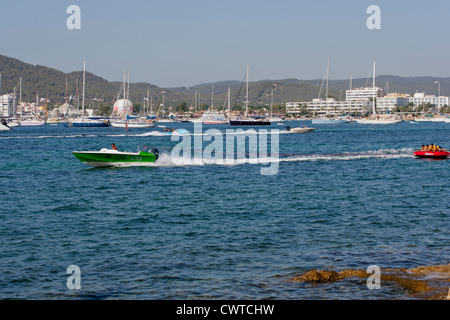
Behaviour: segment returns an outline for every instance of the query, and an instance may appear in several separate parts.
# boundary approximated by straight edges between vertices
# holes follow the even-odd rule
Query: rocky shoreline
[[[380,269],[380,282],[381,286],[384,284],[395,285],[406,290],[407,294],[406,298],[412,299],[433,300],[450,300],[450,265],[439,265],[437,266],[423,266],[411,269],[399,268],[401,269]],[[331,283],[351,277],[367,279],[373,275],[365,270],[354,270],[350,269],[341,271],[311,270],[291,278],[290,280],[296,282],[305,282],[317,284]],[[367,282],[361,282],[364,286]]]

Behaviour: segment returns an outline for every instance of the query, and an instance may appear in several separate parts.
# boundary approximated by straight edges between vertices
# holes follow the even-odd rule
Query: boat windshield
[[[151,152],[151,147],[149,146],[144,146],[140,147],[139,153],[140,152],[152,153]]]

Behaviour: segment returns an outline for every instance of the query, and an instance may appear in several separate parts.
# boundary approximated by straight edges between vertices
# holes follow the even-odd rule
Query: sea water
[[[253,130],[279,130],[279,156],[277,174],[261,175],[261,168],[270,164],[253,164],[242,160],[230,165],[215,163],[172,163],[171,151],[181,140],[173,139],[159,128],[133,129],[129,131],[118,128],[69,128],[62,126],[22,127],[0,134],[0,299],[389,299],[404,298],[405,292],[390,285],[372,291],[358,279],[319,285],[293,282],[290,278],[312,269],[327,270],[365,269],[373,264],[383,268],[412,268],[420,266],[446,264],[450,262],[449,160],[434,161],[413,158],[412,153],[415,148],[432,143],[450,148],[450,123],[403,123],[393,125],[364,125],[353,123],[338,125],[314,125],[315,131],[305,134],[290,134],[281,126],[274,125]],[[158,162],[148,167],[90,168],[72,156],[72,151],[95,151],[115,143],[122,151],[137,151],[138,146],[158,146],[161,155]],[[80,289],[69,289],[67,267],[78,266]],[[177,123],[170,126],[194,131],[193,123]],[[228,125],[204,125],[202,129],[215,128],[222,131],[233,128]],[[293,121],[285,123],[293,128],[301,123]]]

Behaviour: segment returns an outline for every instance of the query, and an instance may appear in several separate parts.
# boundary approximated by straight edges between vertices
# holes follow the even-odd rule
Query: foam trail
[[[161,153],[159,159],[153,163],[140,163],[132,164],[132,166],[161,167],[173,167],[196,166],[215,165],[228,166],[232,166],[249,164],[266,165],[277,162],[303,162],[326,161],[347,161],[369,159],[388,159],[413,158],[411,151],[413,149],[405,148],[400,149],[383,149],[376,151],[365,151],[358,153],[338,154],[334,155],[320,154],[312,154],[294,155],[279,157],[266,156],[257,158],[235,158],[227,159],[225,155],[221,158],[213,159],[198,157],[186,157],[172,158],[171,154],[165,152]]]

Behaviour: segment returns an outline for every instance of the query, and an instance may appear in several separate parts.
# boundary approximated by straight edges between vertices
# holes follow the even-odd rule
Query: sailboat
[[[127,114],[124,120],[119,120],[111,122],[111,126],[116,127],[129,129],[127,128],[146,128],[155,127],[156,125],[156,120],[153,119],[157,117],[151,117],[146,115],[142,116],[143,115],[135,116],[131,116]],[[147,108],[144,101],[144,112]],[[147,98],[143,99],[148,102],[148,96],[147,94]]]
[[[211,105],[203,114],[201,118],[203,124],[227,124],[228,122],[223,113],[218,111],[215,107],[214,104],[214,85],[212,85]]]
[[[7,127],[18,126],[16,125],[21,126],[42,126],[46,123],[45,119],[42,119],[37,115],[39,108],[38,104],[39,102],[38,94],[36,92],[36,104],[35,109],[32,116],[29,118],[22,118],[22,111],[23,107],[22,102],[22,78],[20,78],[19,89],[19,93],[20,99],[19,103],[20,107],[19,121],[13,123],[9,123]]]
[[[364,119],[356,119],[356,122],[360,124],[394,124],[398,123],[402,121],[401,119],[383,119],[379,117],[380,116],[376,114],[376,110],[375,85],[375,70],[376,64],[374,61],[373,66],[373,89],[372,106],[373,110],[372,111],[372,117]]]
[[[278,116],[274,116],[273,111],[273,89],[272,87],[271,94],[271,99],[270,110],[270,114],[268,120],[271,122],[285,122],[286,120],[279,117]]]
[[[329,60],[328,60],[326,72],[326,88],[325,101],[327,102],[326,107],[326,115],[322,117],[318,118],[313,118],[312,120],[312,124],[342,124],[350,122],[346,119],[338,118],[329,118],[328,115],[328,88],[329,68]],[[323,80],[322,83],[321,90],[319,91],[319,95],[318,99],[320,99],[320,93],[322,89],[323,84]]]
[[[83,82],[82,103],[82,117],[81,121],[69,121],[63,124],[67,127],[109,127],[110,123],[107,121],[103,121],[95,119],[86,119],[85,116],[85,60],[83,63]],[[70,108],[70,104],[69,102],[69,106]]]
[[[131,103],[129,100],[129,83],[128,86],[128,93],[126,87],[126,80],[124,76],[123,89],[124,99],[118,99],[116,102],[118,109],[122,105],[126,112],[126,116],[121,120],[112,121],[110,126],[128,129],[129,128],[144,128],[155,127],[156,125],[155,121],[151,117],[144,115],[143,117],[142,114],[138,116],[130,116],[128,113],[128,104],[131,105]],[[147,96],[144,100],[143,107],[145,114],[147,107],[145,101],[149,102],[149,90],[147,90]],[[129,82],[129,75],[128,80]]]
[[[259,119],[249,118],[248,115],[248,109],[249,97],[248,93],[249,73],[249,65],[247,65],[246,78],[246,90],[245,111],[245,117],[241,119],[242,118],[230,119],[229,121],[230,125],[235,126],[242,126],[253,125],[257,126],[264,125],[271,125],[271,122],[267,120],[263,119]]]
[[[21,126],[43,126],[46,124],[46,120],[39,117],[37,115],[39,112],[39,97],[37,93],[36,96],[36,103],[34,115],[33,117],[24,119],[19,121]]]

